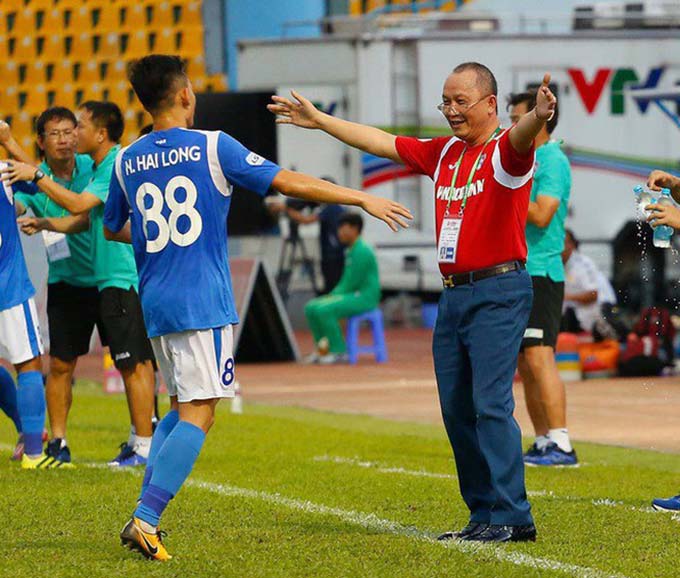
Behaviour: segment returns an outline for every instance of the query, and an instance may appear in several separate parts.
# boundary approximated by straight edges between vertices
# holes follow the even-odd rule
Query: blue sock
[[[179,421],[167,438],[156,456],[152,475],[141,502],[135,511],[134,516],[153,526],[158,526],[160,518],[168,503],[177,493],[189,475],[200,452],[205,438],[205,433],[198,427],[185,421]]]
[[[18,374],[17,402],[24,436],[25,454],[32,456],[42,454],[42,434],[45,422],[45,414],[46,410],[43,377],[39,371],[29,371]]]
[[[17,394],[16,385],[12,376],[8,370],[0,365],[0,408],[13,422],[19,435],[22,431],[17,402]]]
[[[156,458],[166,439],[178,423],[179,419],[179,414],[177,410],[170,410],[158,424],[153,435],[149,453],[140,495],[138,500],[141,500],[150,481],[153,471],[153,465]]]

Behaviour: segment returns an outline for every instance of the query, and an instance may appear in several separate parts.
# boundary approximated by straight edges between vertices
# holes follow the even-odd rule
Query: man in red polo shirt
[[[527,253],[525,230],[534,162],[533,140],[554,111],[556,100],[548,87],[550,76],[546,74],[537,96],[537,105],[510,129],[500,129],[497,114],[497,83],[490,69],[478,63],[470,62],[457,66],[445,81],[439,110],[446,116],[454,136],[425,140],[395,136],[378,129],[332,117],[317,110],[307,99],[292,91],[295,102],[275,95],[268,109],[279,116],[276,122],[321,130],[356,148],[406,165],[434,180],[438,261],[444,284],[433,341],[433,355],[443,419],[456,461],[461,494],[471,513],[469,523],[459,532],[448,532],[439,537],[482,542],[533,541],[537,536],[525,490],[520,430],[513,416],[514,404],[512,384],[516,360],[531,308],[533,286],[524,265]]]

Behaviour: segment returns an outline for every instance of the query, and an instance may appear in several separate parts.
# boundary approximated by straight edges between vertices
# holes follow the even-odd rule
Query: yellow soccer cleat
[[[75,467],[72,463],[63,461],[62,461],[44,453],[39,456],[34,458],[31,458],[25,454],[22,457],[21,465],[22,469],[74,469]]]
[[[44,453],[34,458],[30,457],[24,453],[22,457],[21,464],[21,469],[48,469],[52,467],[50,464],[54,461],[53,458],[49,457]]]
[[[147,558],[162,561],[166,561],[172,558],[168,553],[162,542],[162,534],[159,530],[154,533],[145,532],[141,527],[140,520],[133,516],[120,533],[121,543],[131,549],[136,550]]]

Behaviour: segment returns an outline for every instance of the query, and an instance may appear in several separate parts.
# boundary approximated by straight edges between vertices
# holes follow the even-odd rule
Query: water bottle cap
[[[638,184],[633,189],[633,190],[636,194],[640,194],[643,190],[643,188],[642,186]]]
[[[660,190],[663,196],[664,195],[670,196],[671,194],[670,189],[666,188],[664,188]]]

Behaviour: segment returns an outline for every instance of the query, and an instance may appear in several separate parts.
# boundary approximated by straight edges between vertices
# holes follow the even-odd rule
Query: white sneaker
[[[329,353],[331,354],[324,355],[320,357],[318,363],[322,365],[327,365],[347,363],[348,361],[348,356],[345,354],[335,354]]]
[[[303,358],[302,364],[315,364],[319,363],[320,359],[320,354],[316,351],[312,353]]]

